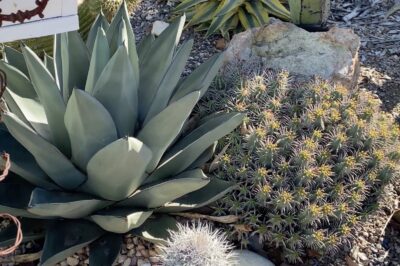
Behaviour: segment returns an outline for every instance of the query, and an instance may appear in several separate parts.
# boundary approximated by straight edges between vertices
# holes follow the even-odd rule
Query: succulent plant
[[[207,31],[207,36],[219,32],[224,36],[228,36],[230,30],[238,31],[260,26],[268,23],[269,15],[272,15],[285,20],[290,20],[291,16],[290,13],[283,4],[281,0],[243,0],[237,1],[215,0],[206,0],[202,1],[192,0],[182,0],[178,6],[174,9],[174,13],[179,14],[185,12],[189,21],[187,26],[196,26],[196,29],[200,31]]]
[[[354,228],[360,224],[365,216],[377,206],[377,199],[388,182],[399,175],[400,144],[399,139],[400,131],[392,116],[380,110],[380,102],[371,93],[360,90],[350,90],[340,85],[335,85],[319,80],[305,83],[292,80],[287,73],[263,72],[247,76],[252,71],[234,66],[225,71],[228,77],[208,92],[199,110],[202,115],[227,108],[233,111],[247,111],[245,126],[226,137],[217,150],[227,150],[220,157],[220,165],[213,175],[239,184],[238,188],[221,200],[216,208],[216,214],[222,215],[233,214],[243,218],[239,225],[246,228],[250,228],[263,244],[280,248],[285,260],[292,262],[299,262],[306,251],[312,250],[320,254],[332,254],[350,239]],[[249,233],[238,226],[236,230],[230,230],[230,236],[246,245],[249,240]]]
[[[90,244],[91,254],[90,263],[94,265],[111,265],[121,242],[120,234],[131,232],[149,240],[160,241],[167,235],[167,229],[175,227],[175,220],[166,213],[183,211],[209,204],[232,189],[232,183],[205,176],[201,168],[212,156],[216,141],[230,132],[242,122],[243,115],[238,113],[225,113],[211,116],[196,128],[189,130],[187,125],[193,108],[208,88],[221,65],[222,54],[215,55],[184,79],[180,79],[193,44],[190,40],[178,46],[185,18],[181,17],[175,21],[157,38],[150,35],[136,48],[135,39],[124,3],[110,24],[100,14],[92,26],[86,45],[76,31],[56,36],[54,58],[46,57],[44,63],[29,47],[23,47],[21,52],[6,53],[5,61],[0,61],[0,69],[6,72],[8,84],[4,97],[8,110],[3,111],[2,118],[4,124],[0,124],[0,149],[8,152],[11,157],[11,174],[0,186],[0,211],[23,217],[25,241],[46,236],[40,265],[53,265],[83,246]],[[0,233],[1,245],[8,244],[12,238],[9,229]]]
[[[101,11],[103,12],[106,18],[110,21],[113,16],[115,15],[118,8],[123,1],[124,0],[85,0],[78,6],[79,24],[80,27],[79,32],[83,36],[85,40],[89,33],[91,26],[96,18],[97,14]],[[43,53],[53,55],[53,36],[44,36],[46,37],[35,38],[24,40],[23,42],[38,54],[43,55]],[[125,0],[129,13],[133,12],[137,6],[140,2],[140,0]],[[5,44],[15,49],[19,50],[20,44],[19,40],[14,42],[9,43]]]
[[[186,225],[178,224],[178,230],[174,231],[171,231],[170,238],[165,246],[161,246],[161,260],[164,266],[232,266],[237,265],[236,259],[232,252],[233,246],[228,241],[224,233],[220,230],[213,230],[211,225],[198,222],[191,225],[187,224]]]

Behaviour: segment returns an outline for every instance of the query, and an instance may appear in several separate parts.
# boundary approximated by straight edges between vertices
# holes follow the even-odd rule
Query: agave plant
[[[269,17],[270,14],[275,16],[284,20],[290,20],[291,16],[290,13],[283,4],[281,0],[239,0],[235,1],[227,0],[205,0],[201,1],[195,0],[183,0],[173,11],[178,14],[185,12],[189,20],[187,26],[196,26],[196,29],[200,31],[207,30],[207,36],[220,32],[223,36],[227,36],[230,30],[238,31],[260,26],[268,23]]]
[[[98,15],[85,44],[77,32],[66,33],[56,36],[54,58],[46,57],[44,63],[29,47],[23,47],[21,53],[6,54],[6,61],[0,61],[0,67],[8,76],[8,85],[4,97],[8,110],[3,111],[0,132],[0,149],[8,152],[11,156],[11,174],[0,186],[0,212],[7,212],[21,217],[26,241],[46,236],[40,265],[53,265],[90,243],[90,265],[111,265],[120,247],[122,234],[130,232],[149,240],[160,241],[167,235],[167,230],[175,228],[175,220],[166,213],[179,212],[209,204],[232,189],[232,184],[218,179],[209,179],[200,168],[211,158],[217,141],[235,128],[242,122],[243,115],[238,113],[219,114],[211,116],[196,127],[188,123],[192,110],[209,86],[221,65],[222,55],[215,55],[184,79],[180,79],[193,44],[192,39],[178,47],[178,43],[186,17],[179,18],[157,38],[148,35],[136,49],[134,35],[129,21],[126,5],[123,4],[109,25],[103,15]],[[12,240],[12,227],[0,233],[0,243],[7,246]]]

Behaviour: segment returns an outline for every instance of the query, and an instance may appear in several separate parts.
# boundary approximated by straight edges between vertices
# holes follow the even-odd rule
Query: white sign
[[[49,35],[76,30],[79,28],[79,22],[77,12],[77,0],[0,0],[0,42],[6,42]]]

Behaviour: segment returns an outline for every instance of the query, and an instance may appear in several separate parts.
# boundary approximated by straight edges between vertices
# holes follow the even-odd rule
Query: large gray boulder
[[[358,53],[360,45],[360,38],[351,30],[347,29],[333,28],[326,32],[309,32],[290,23],[283,22],[277,19],[271,19],[270,24],[263,27],[249,30],[238,34],[234,36],[229,45],[225,54],[225,64],[239,61],[243,64],[249,61],[261,60],[265,68],[278,69],[283,69],[287,70],[291,73],[307,77],[316,76],[346,85],[352,87],[356,85],[359,74],[359,61]]]

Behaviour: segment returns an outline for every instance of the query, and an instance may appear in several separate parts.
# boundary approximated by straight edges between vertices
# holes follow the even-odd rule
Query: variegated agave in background
[[[242,30],[260,26],[268,23],[269,15],[275,16],[284,20],[290,20],[291,16],[290,13],[283,4],[281,0],[197,0],[182,0],[180,4],[174,9],[174,13],[179,14],[185,12],[189,21],[187,26],[196,26],[196,29],[200,31],[207,31],[207,36],[211,35],[218,32],[227,37],[231,30],[236,32]]]
[[[47,56],[43,62],[29,47],[22,47],[22,53],[7,54],[4,61],[0,61],[0,68],[8,76],[8,87],[4,95],[7,108],[1,116],[4,124],[0,124],[0,150],[6,150],[11,156],[12,172],[0,186],[0,211],[22,217],[25,241],[46,237],[40,265],[53,265],[90,243],[90,265],[111,265],[117,254],[122,240],[121,234],[130,232],[152,241],[161,241],[176,224],[174,219],[166,213],[183,211],[206,205],[221,197],[232,188],[232,184],[216,179],[209,179],[200,168],[212,157],[216,142],[239,125],[243,118],[242,114],[234,113],[213,115],[199,122],[197,127],[187,123],[193,108],[206,91],[220,67],[222,55],[214,56],[183,80],[180,79],[193,44],[191,40],[177,47],[185,19],[180,17],[157,38],[148,35],[137,48],[125,5],[122,6],[110,24],[100,14],[92,26],[86,45],[76,31],[56,36],[54,59]],[[8,228],[0,232],[0,244],[6,245],[13,241],[13,228]]]

